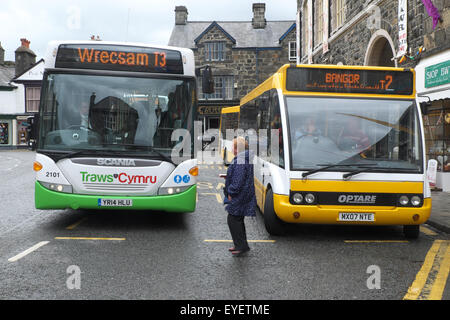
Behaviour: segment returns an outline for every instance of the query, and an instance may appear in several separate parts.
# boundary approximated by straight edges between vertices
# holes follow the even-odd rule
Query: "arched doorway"
[[[374,66],[397,67],[397,61],[393,58],[395,55],[395,51],[393,42],[390,36],[387,31],[383,30],[379,30],[373,34],[369,42],[368,49],[367,49],[365,58],[364,65],[369,66]]]

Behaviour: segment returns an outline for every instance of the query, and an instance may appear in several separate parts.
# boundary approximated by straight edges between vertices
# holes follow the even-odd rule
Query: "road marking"
[[[441,300],[442,296],[448,277],[450,265],[450,241],[446,240],[435,240],[432,246],[426,255],[425,260],[414,281],[408,290],[407,294],[402,298],[405,300]]]
[[[429,295],[429,300],[441,300],[447,281],[449,273],[450,267],[450,244],[448,240],[447,242],[446,249],[442,260],[440,264],[439,270]]]
[[[234,241],[230,240],[215,240],[207,239],[203,241],[205,242],[214,243],[230,243]],[[274,243],[277,241],[275,240],[247,240],[247,242],[254,243]]]
[[[218,183],[217,187],[215,188],[218,190],[222,189],[226,186],[225,185],[224,183]]]
[[[87,220],[87,217],[85,217],[83,218],[77,222],[71,225],[66,228],[68,230],[72,230],[76,228],[78,226],[83,222]]]
[[[13,257],[7,260],[10,262],[15,262],[29,254],[43,246],[49,243],[49,241],[43,241],[38,243],[32,247]]]
[[[424,226],[420,226],[420,231],[425,234],[431,236],[437,236],[438,234],[432,230]]]
[[[407,240],[344,240],[345,243],[409,243],[409,241]]]
[[[201,193],[201,195],[212,195],[216,196],[216,199],[219,204],[222,204],[223,202],[221,195],[218,193]]]
[[[55,237],[56,240],[87,240],[106,241],[124,241],[127,239],[125,238],[104,238],[86,237]]]

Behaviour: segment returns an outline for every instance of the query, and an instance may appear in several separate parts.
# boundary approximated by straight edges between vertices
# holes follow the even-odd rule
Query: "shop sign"
[[[428,161],[427,176],[430,187],[433,188],[436,186],[436,181],[437,167],[438,163],[435,159],[431,159]]]
[[[425,69],[425,88],[428,88],[442,85],[450,83],[450,60],[444,62],[430,66]]]
[[[398,20],[399,40],[399,47],[397,55],[399,57],[405,55],[407,52],[408,43],[407,42],[407,0],[399,0]]]
[[[198,108],[198,113],[202,115],[215,115],[220,114],[221,110],[221,107],[217,106],[202,106]]]

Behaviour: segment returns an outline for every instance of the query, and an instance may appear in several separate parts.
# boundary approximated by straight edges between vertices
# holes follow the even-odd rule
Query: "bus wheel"
[[[264,205],[264,221],[265,227],[268,233],[272,235],[276,235],[280,236],[285,234],[284,226],[284,222],[279,219],[274,210],[273,197],[273,193],[270,188],[267,193],[266,198]]]
[[[403,231],[406,238],[411,239],[416,239],[419,237],[420,231],[420,226],[418,225],[404,225],[403,227]]]

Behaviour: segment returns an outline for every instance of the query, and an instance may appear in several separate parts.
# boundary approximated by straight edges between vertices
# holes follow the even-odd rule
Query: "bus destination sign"
[[[102,70],[121,71],[160,73],[183,74],[183,63],[180,51],[142,47],[133,47],[114,45],[100,45],[94,44],[90,45],[78,45],[64,44],[59,46],[55,66],[57,68],[90,69]]]
[[[318,92],[329,93],[379,94],[388,95],[411,95],[413,92],[413,72],[409,71],[362,70],[360,69],[344,69],[322,68],[310,68],[292,67],[287,69],[286,88],[289,91]]]

